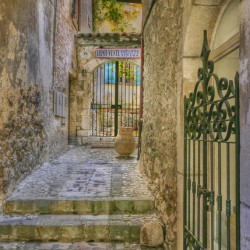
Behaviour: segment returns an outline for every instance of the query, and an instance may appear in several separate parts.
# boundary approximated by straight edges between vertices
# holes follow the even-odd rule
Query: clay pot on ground
[[[119,130],[118,134],[115,139],[115,145],[114,143],[115,149],[115,150],[120,156],[127,157],[134,153],[136,146],[136,145],[133,133],[133,128],[131,127],[120,127]]]

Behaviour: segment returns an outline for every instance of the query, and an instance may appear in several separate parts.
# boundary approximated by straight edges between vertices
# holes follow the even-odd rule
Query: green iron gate
[[[138,125],[140,105],[140,67],[132,63],[125,61],[110,61],[100,66],[94,71],[93,78],[92,92],[91,113],[91,124],[92,136],[105,137],[116,136],[118,132],[118,128],[121,126],[126,127],[132,127],[135,136],[138,136]]]
[[[207,38],[207,33],[205,30],[203,46],[201,57],[203,67],[198,70],[198,80],[192,93],[184,99],[184,245],[183,249],[240,249],[239,244],[240,240],[239,225],[239,76],[237,72],[234,81],[223,78],[219,78],[214,72],[214,62],[209,60],[210,51]]]

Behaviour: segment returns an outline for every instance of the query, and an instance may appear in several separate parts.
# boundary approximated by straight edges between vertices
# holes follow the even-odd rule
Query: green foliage
[[[124,14],[122,9],[124,5],[123,3],[119,3],[114,0],[94,0],[94,32],[98,32],[99,28],[105,20],[109,21],[115,28],[111,31],[116,32],[124,32],[128,24],[127,23],[124,17]]]
[[[132,64],[125,62],[121,62],[120,60],[119,64],[118,77],[120,77],[121,78],[124,74],[127,82],[127,83],[134,84],[135,84],[136,80],[136,73],[135,66]]]

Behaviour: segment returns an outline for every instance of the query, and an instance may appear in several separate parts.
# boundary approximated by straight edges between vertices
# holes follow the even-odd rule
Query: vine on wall
[[[124,17],[124,13],[123,9],[124,3],[119,3],[114,0],[95,0],[93,1],[94,5],[94,32],[98,32],[100,27],[105,21],[109,21],[113,26],[114,27],[112,31],[115,32],[124,32],[128,24]]]

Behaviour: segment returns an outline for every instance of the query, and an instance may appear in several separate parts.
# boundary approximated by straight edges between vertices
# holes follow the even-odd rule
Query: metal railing
[[[198,70],[198,80],[193,91],[184,101],[184,245],[183,249],[239,249],[240,236],[239,217],[239,136],[239,76],[237,72],[234,81],[228,80],[225,78],[219,78],[214,72],[214,62],[209,60],[210,50],[208,46],[207,33],[205,30],[203,46],[201,57],[203,67]]]

